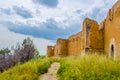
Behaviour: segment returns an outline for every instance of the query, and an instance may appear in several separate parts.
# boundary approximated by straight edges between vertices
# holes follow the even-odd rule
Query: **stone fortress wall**
[[[56,46],[48,46],[47,51],[47,55],[48,57],[57,56],[61,57],[66,56],[77,56],[89,54],[104,54],[115,59],[120,59],[120,0],[118,0],[116,4],[110,9],[107,15],[106,19],[105,19],[99,24],[95,21],[88,18],[84,19],[83,24],[82,31],[76,34],[72,35],[66,39],[58,39],[55,45]]]

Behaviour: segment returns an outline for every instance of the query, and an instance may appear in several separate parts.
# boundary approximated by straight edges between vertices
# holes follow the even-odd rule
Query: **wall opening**
[[[88,39],[91,27],[90,23],[89,25],[88,23],[86,26],[86,46],[88,46]]]
[[[110,54],[111,58],[114,58],[114,45],[111,45],[111,49],[109,50],[111,50]]]

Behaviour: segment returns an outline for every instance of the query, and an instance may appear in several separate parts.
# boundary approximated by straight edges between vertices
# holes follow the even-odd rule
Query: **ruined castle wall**
[[[68,39],[68,55],[75,55],[76,56],[81,54],[81,33],[78,33],[78,34],[70,36]]]
[[[79,55],[81,55],[81,36],[78,36],[77,39],[77,52],[75,52]]]
[[[111,8],[107,16],[105,24],[105,28],[104,32],[105,30],[104,34],[105,32],[104,38],[105,36],[105,41],[104,39],[105,43],[105,53],[109,55],[108,56],[112,57],[116,59],[120,59],[120,33],[119,35],[120,31],[120,1],[118,0],[118,2],[114,5],[112,9]]]
[[[83,56],[85,53],[86,41],[86,23],[84,19],[83,24],[83,26],[81,34],[82,34],[81,39],[81,52]]]
[[[88,47],[87,45],[88,48],[93,48],[94,50],[94,48],[98,49],[102,49],[103,47],[103,30],[98,30],[98,23],[97,22],[93,22],[92,24],[91,22],[91,27],[88,38],[88,45],[87,43]]]
[[[58,47],[55,43],[54,50],[54,56],[59,56],[58,53]]]
[[[69,55],[73,55],[74,53],[75,48],[74,50],[75,45],[74,36],[76,35],[74,35],[70,36],[70,38],[68,40],[68,53]]]
[[[118,2],[111,8],[113,9],[110,9],[105,20],[99,25],[98,24],[96,21],[86,18],[83,22],[83,28],[81,32],[76,34],[69,37],[68,40],[64,39],[58,39],[55,46],[53,47],[48,47],[47,52],[48,56],[52,56],[54,52],[55,57],[56,56],[60,56],[77,55],[82,55],[90,53],[95,53],[99,54],[103,53],[104,50],[104,54],[105,54],[111,57],[116,59],[120,59],[120,33],[119,35],[120,31],[120,0],[118,0]],[[54,51],[53,49],[54,47]]]
[[[75,43],[74,45],[74,39],[73,41],[72,39],[68,41],[68,53],[69,55],[73,55],[74,53],[74,47]]]
[[[69,55],[68,54],[68,45],[67,47],[68,43],[68,40],[66,39],[58,39],[55,46],[55,51],[54,52],[55,56],[60,56],[61,57]]]
[[[47,56],[50,57],[54,56],[54,46],[48,46],[47,49]]]
[[[93,20],[91,20],[87,18],[86,18],[83,23],[83,36],[82,40],[83,38],[82,43],[84,43],[82,46],[84,47],[82,48],[83,50],[86,54],[91,53],[99,53],[97,52],[103,53],[103,46],[104,48],[103,44],[104,46],[103,41],[103,30],[99,30],[99,26],[97,22]]]

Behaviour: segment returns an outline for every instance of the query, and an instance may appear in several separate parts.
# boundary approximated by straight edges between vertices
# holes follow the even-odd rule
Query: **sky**
[[[114,5],[117,0],[2,0],[0,3],[0,49],[4,48],[9,47],[9,48],[19,42],[21,43],[24,38],[29,37],[34,41],[35,46],[36,46],[40,53],[40,55],[45,55],[46,53],[46,49],[48,45],[54,45],[58,37],[59,38],[66,38],[72,34],[74,34],[81,31],[82,27],[82,23],[85,17],[86,18],[90,18],[95,20],[99,23],[103,21],[105,18],[109,9]]]

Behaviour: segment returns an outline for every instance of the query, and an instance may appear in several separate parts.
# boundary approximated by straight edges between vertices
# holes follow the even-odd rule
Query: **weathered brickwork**
[[[58,39],[55,46],[53,47],[55,48],[54,52],[54,56],[58,56],[63,57],[64,56],[68,56],[68,40],[66,39]]]
[[[82,31],[69,37],[68,39],[58,39],[55,46],[49,47],[48,46],[47,55],[50,56],[76,56],[90,54],[104,54],[115,59],[120,59],[120,0],[118,0],[116,4],[110,9],[107,15],[106,19],[105,19],[99,24],[95,21],[88,18],[86,18],[83,22],[83,26]]]
[[[82,40],[83,38],[82,43],[85,43],[83,45],[82,52],[86,54],[88,54],[89,52],[89,54],[101,52],[104,53],[102,52],[103,50],[103,46],[104,48],[103,43],[104,39],[103,38],[103,30],[101,30],[103,29],[99,30],[99,26],[97,22],[93,20],[91,20],[87,18],[86,18],[83,23],[83,28],[82,32],[83,30],[83,35],[81,36],[83,36]]]
[[[68,55],[81,55],[81,32],[78,33],[69,37],[68,40]]]
[[[54,46],[48,46],[47,49],[47,56],[50,57],[54,56]]]
[[[104,42],[105,40],[104,44],[105,54],[106,54],[110,57],[113,57],[115,59],[120,59],[120,0],[118,0],[118,2],[110,9],[108,14],[107,15],[105,23],[104,32]]]

